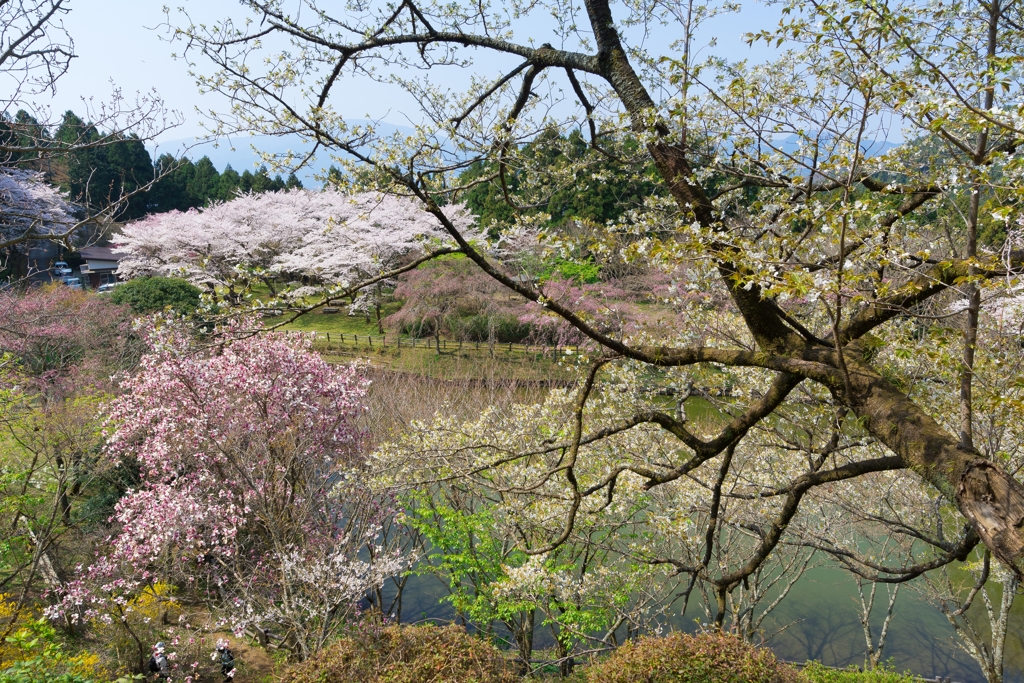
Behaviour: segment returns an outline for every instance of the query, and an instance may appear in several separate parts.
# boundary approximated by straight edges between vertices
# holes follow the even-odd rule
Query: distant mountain
[[[177,156],[183,153],[194,162],[206,155],[220,173],[228,165],[241,174],[245,170],[255,171],[261,163],[260,157],[252,148],[271,154],[284,154],[291,150],[299,154],[311,148],[294,135],[286,136],[275,136],[262,135],[243,137],[239,136],[215,142],[210,141],[199,144],[195,138],[187,138],[163,141],[156,145],[149,144],[147,148],[154,160],[161,154],[169,153]],[[296,173],[306,188],[319,188],[321,184],[314,179],[314,175],[325,175],[332,163],[331,154],[321,149],[307,166]],[[381,135],[389,135],[393,133],[412,134],[413,128],[385,123],[378,123],[377,128]],[[354,120],[350,123],[358,125],[371,123],[368,121]]]
[[[273,154],[284,154],[290,150],[299,153],[310,148],[296,136],[262,136],[237,137],[232,139],[198,144],[195,138],[187,138],[164,141],[157,146],[149,145],[148,150],[155,160],[160,154],[169,153],[176,155],[183,153],[194,162],[206,155],[218,170],[222,173],[227,164],[240,173],[246,170],[255,171],[260,165],[260,158],[253,148]],[[331,155],[322,149],[308,165],[296,173],[306,188],[319,188],[321,184],[314,179],[314,175],[325,175],[332,163]],[[867,156],[881,155],[899,144],[886,141],[866,141],[863,146]],[[377,127],[381,135],[389,135],[394,133],[413,134],[413,128],[380,122]],[[795,153],[798,148],[798,137],[790,136],[780,141],[780,148],[784,153]],[[365,120],[351,120],[352,124],[358,125],[371,123]]]
[[[879,141],[871,140],[869,141],[863,141],[861,145],[865,155],[869,157],[882,155],[886,153],[891,149],[898,146],[903,143],[895,143],[887,141]],[[795,135],[791,135],[780,141],[778,148],[783,152],[789,154],[795,154],[799,149],[800,139]]]

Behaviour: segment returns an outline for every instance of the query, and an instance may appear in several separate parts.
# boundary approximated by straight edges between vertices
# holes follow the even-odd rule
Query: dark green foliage
[[[127,195],[131,195],[117,216],[123,221],[143,217],[147,210],[147,196],[139,190],[153,180],[154,172],[152,160],[142,141],[133,136],[122,136],[107,144],[71,150],[54,163],[53,174],[59,185],[68,192],[73,201],[94,210],[104,209]],[[54,135],[55,144],[73,147],[97,142],[105,137],[93,124],[84,121],[69,109],[64,115],[61,123]]]
[[[377,631],[371,627],[354,636],[342,639],[310,660],[295,668],[289,678],[289,683],[455,683],[511,683],[518,680],[497,648],[480,638],[467,634],[463,628],[452,625],[443,627],[429,626],[393,626]]]
[[[278,175],[272,178],[264,165],[255,174],[247,170],[240,174],[229,165],[220,174],[207,156],[194,163],[188,159],[175,160],[171,155],[162,155],[157,161],[157,166],[162,172],[170,171],[153,186],[148,195],[150,213],[160,213],[173,210],[184,211],[205,206],[217,201],[229,201],[241,193],[277,191],[304,187],[293,172],[285,181]]]
[[[194,172],[187,186],[188,195],[191,201],[204,204],[211,199],[220,199],[220,175],[209,158],[204,155],[194,166]]]
[[[504,190],[499,179],[477,185],[460,196],[469,208],[480,217],[482,225],[507,224],[514,218],[514,211],[505,198],[505,189],[517,203],[531,205],[531,211],[540,210],[550,215],[549,225],[556,227],[569,220],[584,220],[602,224],[620,217],[627,209],[639,207],[646,197],[663,192],[662,186],[656,182],[653,167],[638,167],[628,159],[638,146],[632,141],[619,142],[616,151],[622,154],[616,161],[592,148],[577,130],[566,136],[549,131],[517,150],[507,169]],[[475,163],[461,177],[464,182],[495,175],[498,170],[497,163]],[[531,196],[523,196],[526,187]]]
[[[675,633],[663,638],[648,637],[622,646],[606,660],[588,670],[586,679],[588,683],[797,683],[801,679],[794,669],[779,662],[769,649],[755,647],[731,635],[715,633],[691,635]]]
[[[184,280],[164,277],[146,277],[132,280],[114,289],[110,296],[114,303],[129,305],[134,313],[142,314],[169,308],[181,313],[192,313],[200,306],[201,290]]]
[[[191,161],[187,159],[178,160],[168,153],[159,157],[156,163],[158,173],[165,174],[150,190],[148,194],[148,203],[149,211],[153,213],[160,213],[173,210],[184,211],[194,206],[193,201],[188,192],[189,185],[195,173],[195,168]]]
[[[19,110],[12,119],[6,112],[0,112],[0,145],[12,148],[30,148],[41,143],[46,144],[51,142],[49,131],[25,110]],[[39,163],[35,163],[38,155],[34,152],[7,152],[8,164],[32,168],[36,170],[45,170],[45,165],[41,168]]]
[[[0,112],[0,144],[13,147],[52,146],[55,151],[65,147],[65,152],[38,162],[36,152],[14,153],[8,161],[45,172],[50,181],[68,192],[72,201],[94,211],[102,210],[130,194],[116,217],[123,221],[138,219],[149,213],[160,213],[173,210],[183,211],[208,205],[215,201],[229,201],[239,193],[276,191],[304,187],[294,172],[284,179],[279,175],[272,177],[264,165],[255,173],[246,170],[241,176],[228,165],[221,174],[206,156],[194,163],[187,158],[179,159],[163,153],[154,164],[142,141],[132,136],[107,138],[107,134],[69,110],[63,116],[60,124],[53,133],[23,110],[12,118]],[[164,176],[145,192],[139,190],[160,175]]]

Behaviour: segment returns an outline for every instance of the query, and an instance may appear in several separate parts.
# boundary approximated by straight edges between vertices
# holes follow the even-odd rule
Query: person
[[[169,662],[165,653],[165,646],[163,642],[158,642],[153,647],[154,651],[149,662],[148,668],[151,673],[155,673],[160,680],[169,680]]]
[[[224,677],[225,681],[231,681],[235,674],[235,659],[230,649],[228,640],[222,638],[217,641],[216,646],[216,651],[213,655],[214,659],[219,658],[221,668],[221,672]]]

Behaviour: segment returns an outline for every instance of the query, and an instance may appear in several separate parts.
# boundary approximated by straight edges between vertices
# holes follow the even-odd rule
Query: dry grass
[[[364,412],[361,426],[367,435],[370,449],[380,443],[400,436],[413,420],[430,420],[440,411],[458,418],[468,420],[478,416],[482,408],[490,406],[508,406],[514,403],[542,401],[550,387],[545,383],[514,378],[499,373],[500,367],[482,365],[477,368],[478,376],[471,379],[441,379],[417,373],[397,371],[385,368],[370,367],[368,373],[372,381],[366,400],[368,410]]]

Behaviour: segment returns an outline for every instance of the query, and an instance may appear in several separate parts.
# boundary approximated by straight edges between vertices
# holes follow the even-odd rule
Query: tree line
[[[67,193],[70,200],[87,212],[99,212],[122,197],[128,197],[116,218],[123,220],[134,220],[151,213],[162,213],[174,210],[184,211],[231,199],[240,193],[261,193],[302,187],[302,183],[293,172],[284,178],[279,174],[272,176],[266,166],[240,173],[228,165],[220,172],[206,155],[195,162],[166,153],[153,160],[142,139],[134,135],[103,131],[71,110],[66,111],[56,126],[48,127],[23,109],[13,116],[0,113],[0,145],[23,150],[11,154],[10,164],[41,172],[49,182]],[[60,153],[41,155],[32,150],[40,141]],[[149,190],[137,191],[151,183]],[[113,141],[97,144],[113,136]]]

